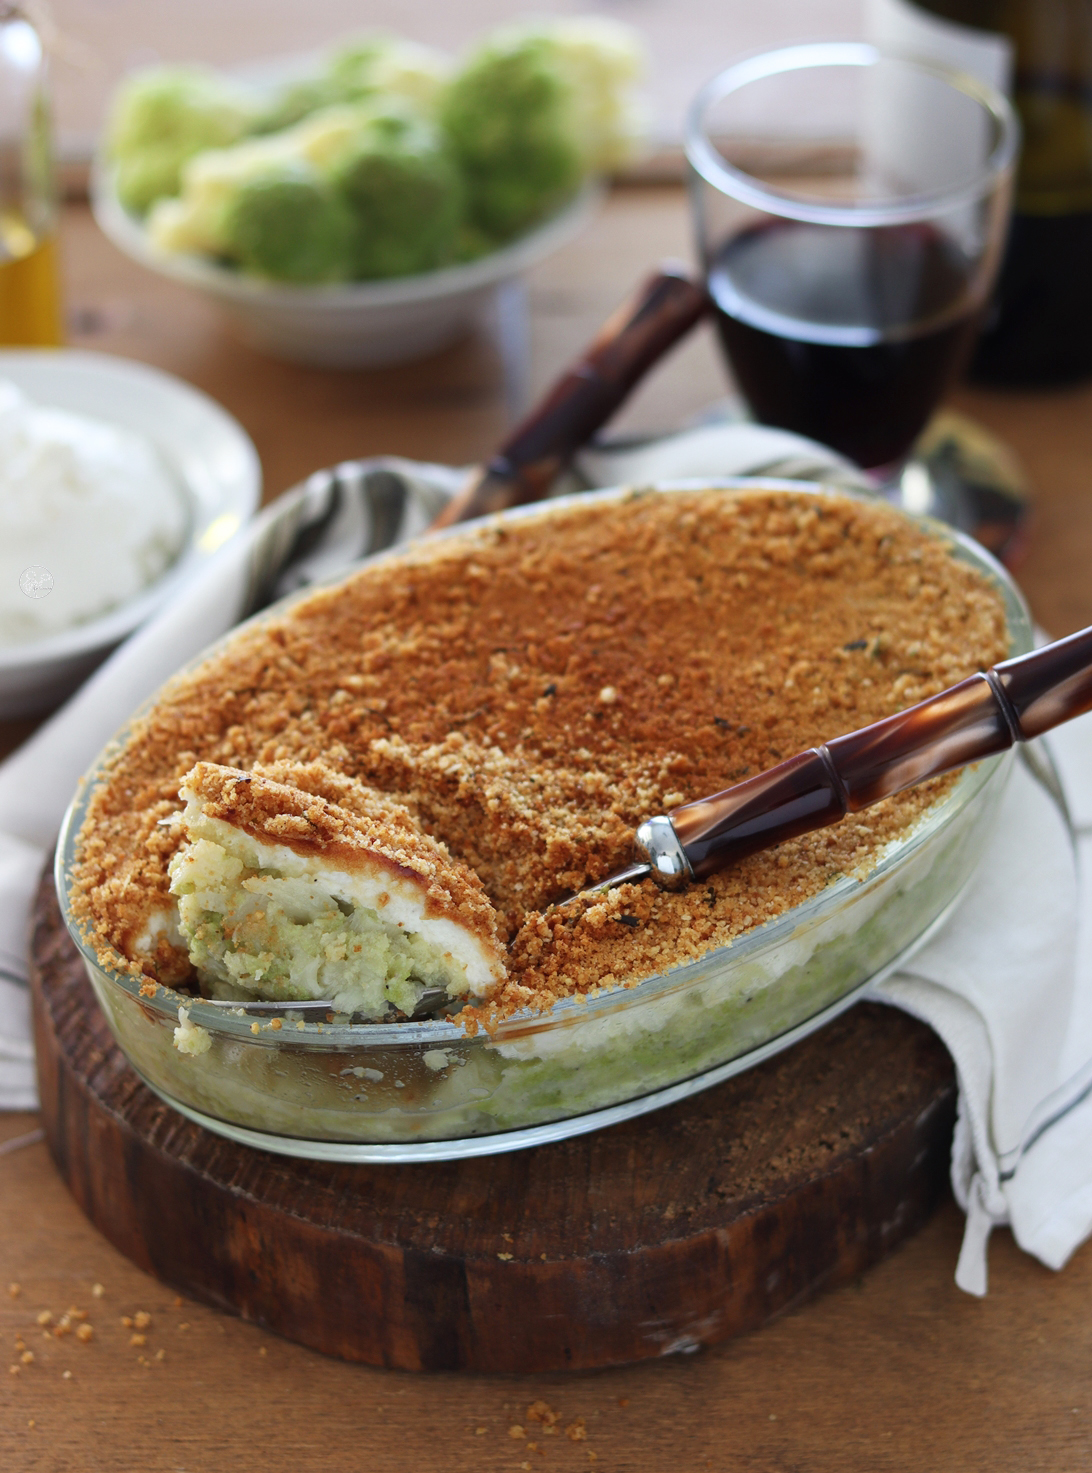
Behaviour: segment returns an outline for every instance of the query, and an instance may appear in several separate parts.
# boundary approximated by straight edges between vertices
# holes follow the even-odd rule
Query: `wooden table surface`
[[[517,1378],[395,1374],[336,1363],[175,1296],[122,1259],[80,1216],[39,1142],[3,1150],[36,1128],[35,1115],[0,1115],[0,1335],[9,1360],[0,1362],[0,1467],[7,1473],[44,1469],[211,1473],[221,1469],[368,1469],[370,1473],[537,1469],[654,1473],[692,1469],[868,1473],[878,1470],[1069,1470],[1092,1466],[1092,1248],[1085,1246],[1059,1275],[1021,1254],[1005,1230],[990,1245],[990,1296],[978,1302],[952,1283],[963,1218],[950,1201],[917,1237],[857,1285],[820,1297],[756,1334],[704,1352],[592,1375]],[[504,426],[504,382],[497,348],[484,335],[428,362],[376,373],[334,373],[276,364],[236,344],[203,302],[123,261],[78,207],[67,213],[66,268],[74,345],[127,355],[171,370],[215,396],[244,423],[261,453],[269,497],[321,464],[382,451],[447,461],[468,461],[486,450]],[[1004,436],[1023,461],[1036,496],[1035,538],[1021,577],[1040,622],[1060,635],[1092,620],[1092,386],[1060,393],[999,395],[960,389],[952,401]],[[536,390],[585,339],[652,259],[689,253],[685,205],[680,189],[617,190],[593,228],[530,277],[530,383]],[[708,336],[697,335],[652,377],[623,416],[630,427],[674,426],[726,393],[726,383]],[[43,1310],[57,1319],[71,1307],[87,1311],[92,1338],[56,1337],[37,1323]],[[550,1436],[526,1412],[537,1400],[561,1414]],[[140,1312],[152,1317],[142,1330],[122,1322]]]

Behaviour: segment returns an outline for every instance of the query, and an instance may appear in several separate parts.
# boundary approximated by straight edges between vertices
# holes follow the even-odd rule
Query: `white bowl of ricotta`
[[[157,369],[108,355],[68,350],[0,350],[0,718],[26,715],[57,703],[247,522],[259,504],[261,466],[253,445],[236,421],[208,397]]]

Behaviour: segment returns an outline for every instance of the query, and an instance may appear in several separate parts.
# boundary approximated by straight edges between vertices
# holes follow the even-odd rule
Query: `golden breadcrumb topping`
[[[725,787],[804,749],[903,709],[1007,655],[1004,609],[996,589],[933,537],[884,504],[835,495],[751,489],[632,494],[619,502],[577,504],[417,543],[240,630],[196,668],[172,680],[110,758],[88,806],[73,877],[74,909],[105,962],[185,985],[189,961],[161,935],[154,957],[137,957],[132,947],[154,914],[169,909],[167,866],[182,836],[157,822],[177,811],[179,782],[198,761],[262,774],[303,794],[291,814],[307,811],[307,794],[391,827],[393,849],[412,850],[416,824],[481,879],[508,947],[508,978],[488,1006],[491,1016],[647,976],[701,955],[813,896],[838,875],[865,872],[887,844],[912,826],[952,780],[935,780],[672,895],[647,882],[553,910],[550,904],[628,864],[640,820]]]

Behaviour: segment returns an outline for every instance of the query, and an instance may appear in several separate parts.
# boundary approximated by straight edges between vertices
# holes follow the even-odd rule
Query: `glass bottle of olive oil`
[[[39,34],[18,5],[0,2],[0,346],[58,346],[64,341],[56,238],[57,210],[45,52]]]

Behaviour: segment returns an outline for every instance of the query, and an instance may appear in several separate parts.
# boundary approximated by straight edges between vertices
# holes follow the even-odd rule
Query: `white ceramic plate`
[[[93,212],[102,231],[124,252],[144,266],[216,298],[245,340],[277,357],[329,367],[366,367],[411,360],[439,350],[466,334],[488,309],[497,288],[567,243],[585,226],[602,195],[601,187],[591,184],[553,218],[496,252],[467,263],[413,276],[380,281],[323,285],[288,285],[260,280],[201,256],[163,251],[152,244],[141,222],[122,207],[115,192],[111,170],[99,159],[93,168],[91,186]]]
[[[91,352],[49,349],[0,351],[0,378],[12,381],[34,402],[92,416],[144,435],[154,444],[186,503],[189,523],[184,550],[168,570],[141,594],[105,615],[48,638],[16,646],[0,646],[0,717],[8,718],[47,708],[68,693],[111,649],[137,627],[252,517],[261,496],[261,469],[256,450],[241,426],[209,397],[164,372],[130,360]]]

